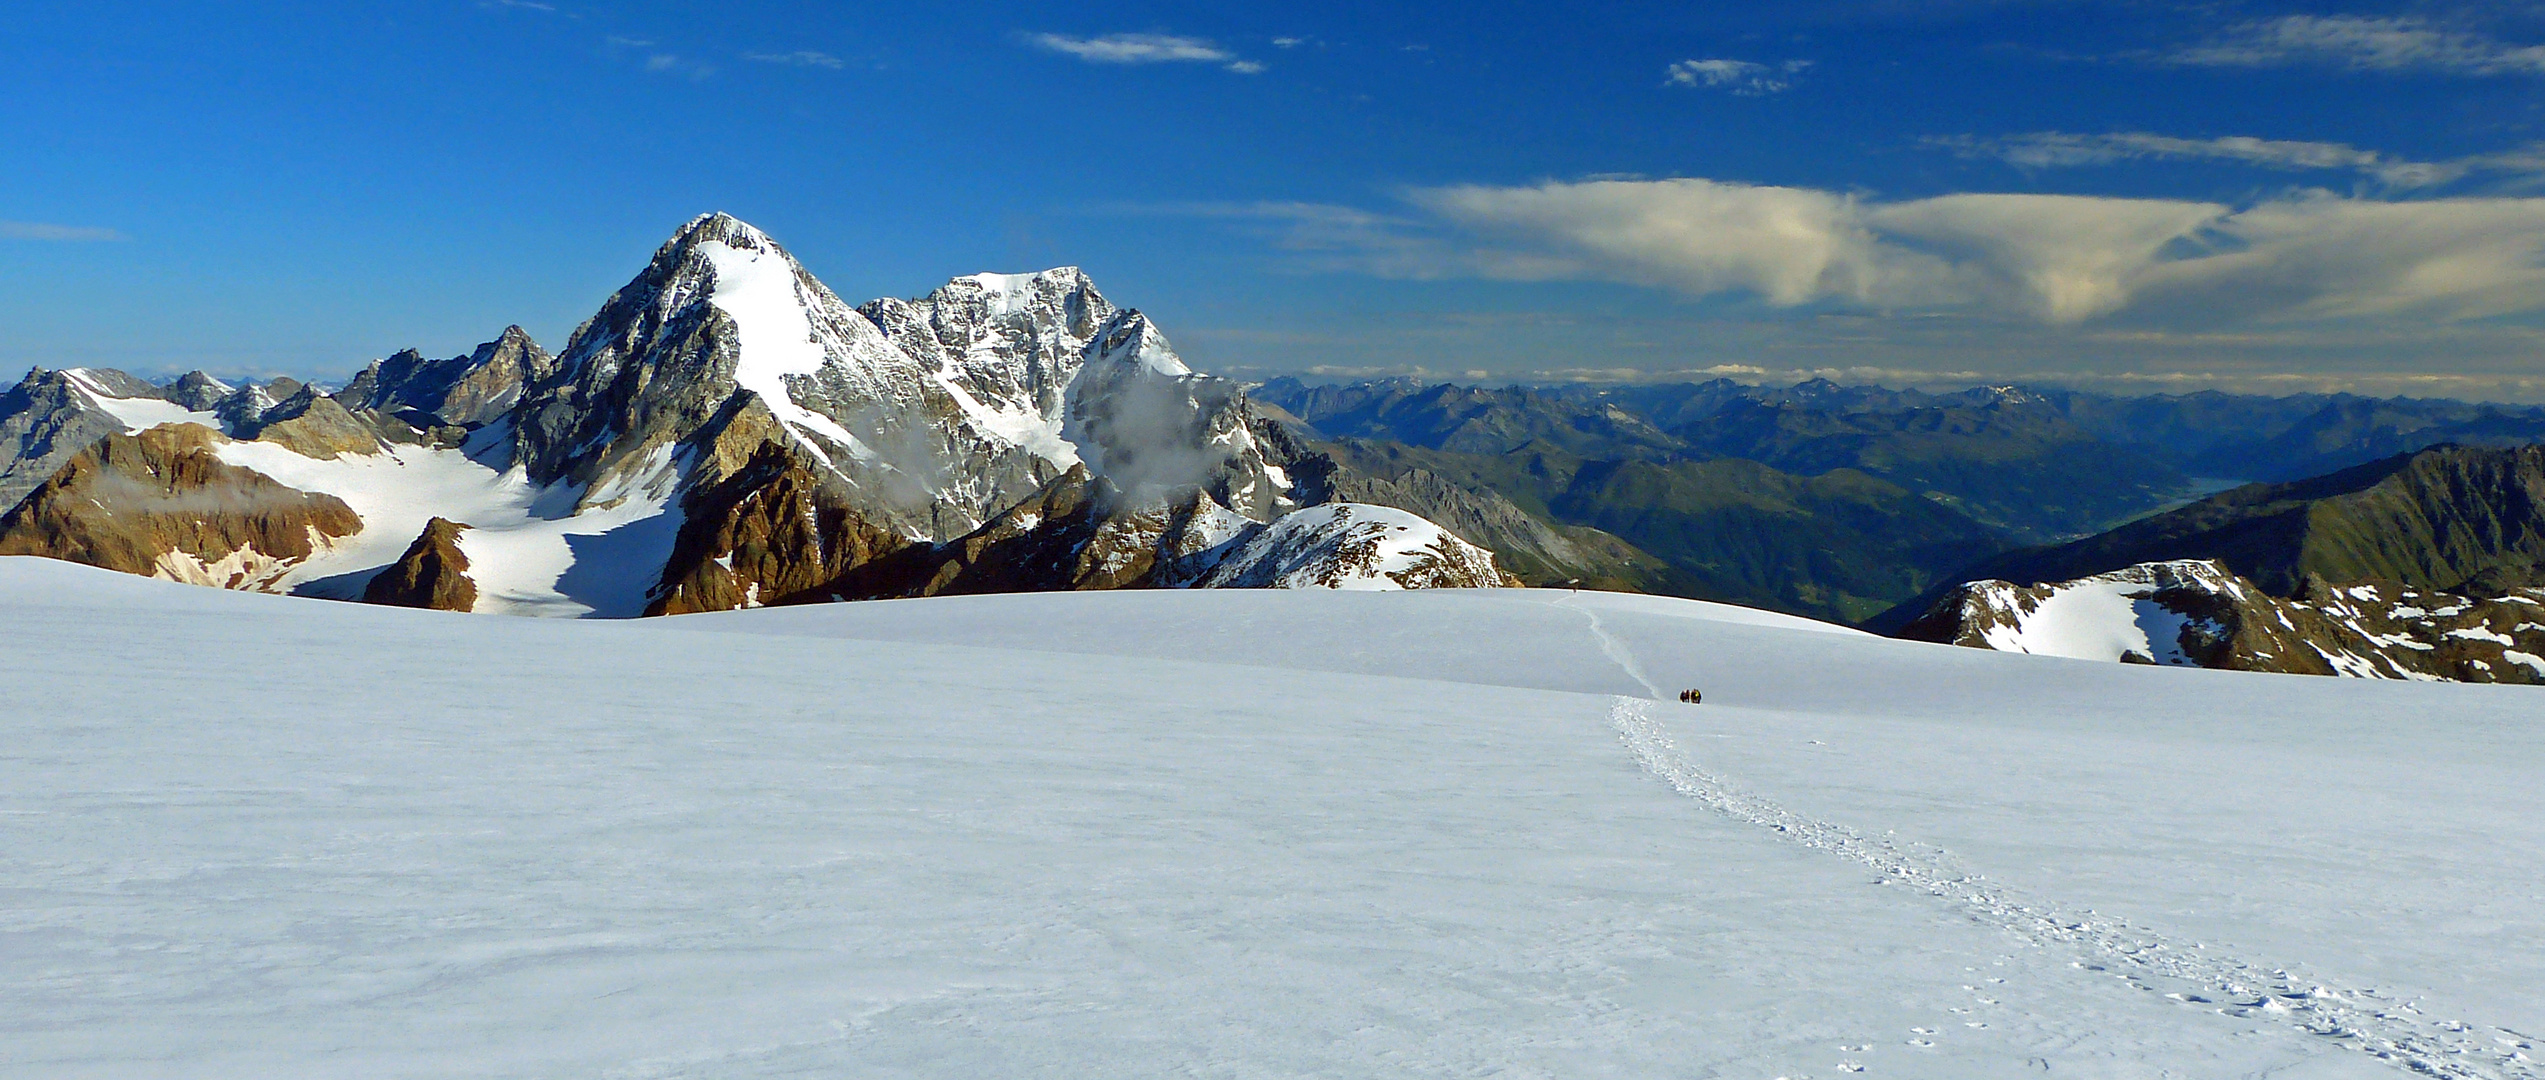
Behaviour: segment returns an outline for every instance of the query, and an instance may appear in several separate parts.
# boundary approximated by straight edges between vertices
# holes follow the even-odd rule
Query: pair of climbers
[[[1679,700],[1684,703],[1691,704],[1700,704],[1702,699],[1701,691],[1697,689],[1685,689],[1679,695]]]

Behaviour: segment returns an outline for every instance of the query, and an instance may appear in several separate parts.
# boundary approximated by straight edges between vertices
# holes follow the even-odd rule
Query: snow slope
[[[633,617],[641,613],[682,521],[673,509],[669,447],[657,454],[655,467],[627,470],[618,480],[627,490],[605,492],[595,505],[623,495],[624,502],[571,513],[583,490],[568,483],[534,487],[519,466],[491,467],[483,459],[500,459],[504,427],[483,430],[463,449],[404,445],[374,454],[315,459],[267,442],[228,442],[217,451],[224,462],[251,468],[292,488],[329,494],[342,500],[363,519],[364,529],[300,564],[278,582],[278,590],[355,599],[379,568],[397,560],[434,515],[472,526],[458,538],[478,591],[476,612],[514,615]]]
[[[22,557],[0,561],[9,639],[0,654],[0,914],[0,1072],[15,1077],[1056,1076],[2386,1077],[2535,1077],[2545,1023],[2545,731],[2526,687],[2362,682],[2113,665],[1894,641],[1709,604],[1534,590],[1083,593],[897,601],[616,622],[484,619],[196,589]],[[1708,705],[1656,700],[1699,685]]]
[[[2151,583],[2122,580],[2116,575],[2102,575],[2072,583],[2046,599],[2026,618],[2007,626],[1991,627],[1984,637],[1990,647],[2001,650],[2071,658],[2114,661],[2131,652],[2160,664],[2188,665],[2179,641],[2186,617],[2146,598],[2159,587]]]
[[[1373,590],[1433,587],[1444,583],[1487,587],[1500,581],[1490,553],[1465,542],[1422,517],[1393,507],[1359,503],[1330,503],[1294,511],[1274,520],[1219,558],[1198,583],[1209,588],[1328,588]]]
[[[86,369],[70,368],[61,372],[91,405],[113,417],[131,432],[137,432],[166,423],[197,423],[216,431],[225,431],[227,426],[215,413],[193,411],[173,402],[151,398],[117,396]]]

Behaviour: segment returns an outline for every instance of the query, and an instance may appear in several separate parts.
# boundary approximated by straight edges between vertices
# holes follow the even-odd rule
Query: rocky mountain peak
[[[191,411],[209,412],[224,398],[235,392],[234,388],[202,371],[198,370],[185,373],[161,391],[167,399]]]
[[[335,397],[346,405],[399,417],[419,427],[457,426],[471,428],[496,421],[521,399],[528,386],[555,373],[556,361],[518,326],[510,326],[494,340],[480,344],[468,354],[437,360],[427,359],[416,349],[407,349],[370,365]]]
[[[664,250],[686,250],[706,242],[716,242],[740,249],[783,253],[766,233],[730,214],[719,211],[700,215],[678,229],[666,244]]]

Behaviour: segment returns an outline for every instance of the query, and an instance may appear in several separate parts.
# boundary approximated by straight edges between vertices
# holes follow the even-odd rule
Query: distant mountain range
[[[1569,530],[1578,558],[1479,538],[1530,580],[1573,577],[1617,587],[1733,601],[1857,624],[1968,579],[1973,566],[1994,556],[2087,536],[2238,482],[2313,475],[2436,444],[2513,446],[2545,439],[2545,408],[2323,395],[2266,398],[2209,392],[2132,398],[2007,386],[1940,394],[1813,382],[1780,388],[1728,382],[1618,387],[1486,388],[1396,380],[1320,386],[1279,378],[1253,390],[1302,441],[1373,476],[1426,478],[1506,500],[1545,530]]]
[[[1142,313],[1115,307],[1076,269],[959,278],[926,297],[847,306],[761,231],[721,213],[691,221],[552,356],[515,327],[467,355],[436,360],[409,351],[372,364],[333,394],[289,380],[232,387],[197,372],[158,387],[111,370],[34,371],[0,401],[0,554],[39,554],[201,584],[486,612],[639,615],[854,598],[1067,588],[1309,585],[1375,588],[1503,585],[1491,555],[1412,512],[1339,500],[1352,479],[1255,414],[1237,384],[1190,371]]]

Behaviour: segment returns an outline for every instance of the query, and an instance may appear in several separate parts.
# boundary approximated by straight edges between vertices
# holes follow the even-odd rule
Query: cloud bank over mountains
[[[2545,198],[2481,197],[2388,201],[2301,190],[2240,207],[2206,201],[2043,194],[1966,193],[1892,201],[1832,190],[1675,178],[1551,181],[1528,186],[1456,185],[1408,191],[1416,216],[1394,216],[1309,204],[1264,205],[1252,212],[1285,223],[1284,246],[1316,256],[1324,266],[1394,277],[1472,277],[1524,281],[1583,280],[1649,286],[1688,297],[1747,296],[1780,308],[1825,305],[1889,313],[1954,312],[2054,326],[2109,320],[2177,326],[2212,326],[2385,316],[2454,321],[2526,314],[2545,308]]]

